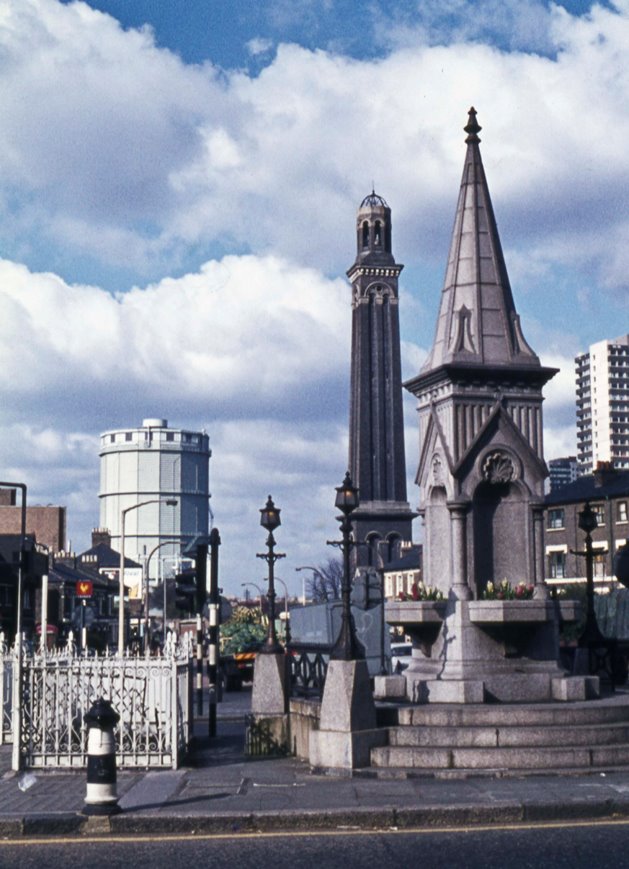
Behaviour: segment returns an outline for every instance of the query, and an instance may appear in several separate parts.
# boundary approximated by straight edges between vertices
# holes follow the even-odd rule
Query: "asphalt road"
[[[629,821],[597,823],[556,824],[493,828],[473,828],[430,831],[344,831],[317,834],[160,837],[79,839],[0,841],[0,868],[39,869],[43,866],[77,869],[88,866],[92,869],[166,866],[170,868],[210,866],[214,869],[259,869],[264,866],[282,869],[313,866],[319,869],[355,869],[369,867],[404,869],[419,866],[423,869],[478,869],[537,869],[544,866],[560,869],[621,869],[629,865]]]

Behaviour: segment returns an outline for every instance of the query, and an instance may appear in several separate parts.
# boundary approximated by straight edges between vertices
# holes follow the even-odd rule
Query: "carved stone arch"
[[[366,535],[364,544],[366,548],[366,565],[369,567],[379,567],[381,562],[381,556],[380,549],[382,541],[381,535],[375,531],[371,531]]]
[[[372,296],[378,299],[382,299],[386,297],[388,299],[394,296],[392,288],[387,284],[380,281],[374,281],[368,285],[365,291],[365,296]]]
[[[369,227],[369,222],[366,220],[364,220],[361,225],[361,245],[363,249],[369,248],[369,234],[370,236]]]
[[[386,564],[394,560],[400,556],[399,547],[402,539],[399,532],[393,531],[386,535],[386,537],[381,546],[381,554],[385,565]]]
[[[478,596],[483,592],[490,581],[496,584],[505,579],[513,586],[522,581],[527,581],[530,575],[529,542],[531,530],[528,491],[518,479],[502,480],[491,479],[490,473],[478,483],[474,492],[472,516],[473,521],[474,579]]]
[[[442,590],[446,596],[451,583],[451,530],[450,513],[447,506],[448,498],[446,485],[433,485],[426,494],[424,503],[426,535],[425,542],[425,556],[424,560],[425,574],[430,580],[430,584]]]

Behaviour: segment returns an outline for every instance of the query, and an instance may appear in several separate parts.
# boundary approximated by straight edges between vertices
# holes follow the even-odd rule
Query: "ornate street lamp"
[[[175,507],[178,503],[177,499],[161,498],[156,498],[139,502],[121,510],[120,517],[120,527],[121,531],[120,536],[119,571],[119,606],[118,629],[118,653],[121,658],[124,654],[125,631],[124,612],[124,580],[125,558],[124,554],[125,544],[125,524],[127,514],[149,504],[160,503]]]
[[[593,565],[594,557],[591,534],[598,526],[597,518],[588,501],[578,515],[578,527],[585,532],[585,552],[575,552],[574,554],[585,557],[586,565],[586,622],[578,642],[579,648],[587,647],[594,643],[605,642],[605,638],[599,629],[595,614],[594,607]]]
[[[342,515],[338,518],[343,541],[328,541],[329,545],[339,546],[342,550],[343,556],[343,573],[341,593],[342,603],[342,620],[339,635],[330,653],[330,660],[355,660],[364,658],[364,650],[356,636],[350,601],[351,588],[350,567],[350,551],[353,544],[351,537],[351,524],[350,515],[359,505],[359,491],[353,484],[348,470],[342,483],[336,490],[335,506],[341,511]]]
[[[267,638],[259,652],[267,654],[276,654],[284,651],[277,638],[275,626],[275,606],[274,563],[286,554],[274,552],[275,540],[272,532],[281,525],[280,514],[280,509],[275,506],[270,494],[265,507],[260,510],[261,516],[259,524],[269,532],[266,542],[268,553],[258,553],[257,557],[264,559],[268,565],[268,614],[269,624]]]

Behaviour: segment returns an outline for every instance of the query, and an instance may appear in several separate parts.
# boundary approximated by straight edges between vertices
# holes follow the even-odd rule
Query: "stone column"
[[[450,514],[452,565],[452,577],[453,581],[452,588],[455,597],[459,600],[469,600],[472,596],[467,577],[466,562],[467,547],[466,516],[469,505],[468,500],[453,500],[446,503]]]
[[[535,587],[534,596],[537,599],[547,599],[549,596],[549,591],[544,579],[545,569],[544,534],[544,505],[540,502],[533,502],[531,505],[531,510],[533,525],[533,575]]]

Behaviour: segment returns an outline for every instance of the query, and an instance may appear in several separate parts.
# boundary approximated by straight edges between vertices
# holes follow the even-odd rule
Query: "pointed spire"
[[[481,157],[478,134],[481,128],[476,119],[476,110],[471,107],[465,128],[467,148],[434,343],[430,354],[422,370],[427,371],[445,364],[528,366],[540,364],[538,358],[523,337],[513,298]]]

